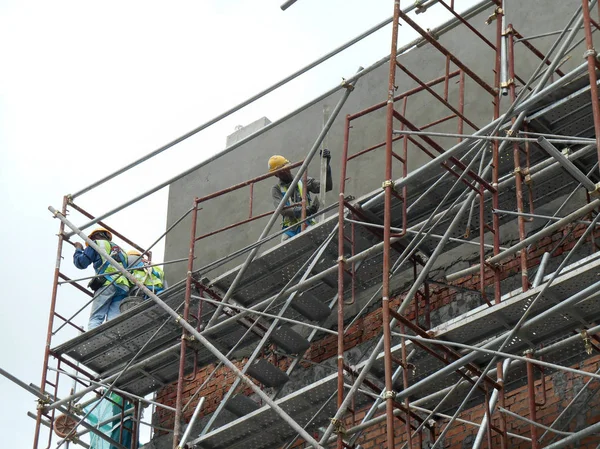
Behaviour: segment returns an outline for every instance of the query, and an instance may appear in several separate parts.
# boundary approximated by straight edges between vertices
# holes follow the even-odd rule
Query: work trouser
[[[128,291],[115,284],[112,284],[99,288],[95,293],[88,325],[88,330],[90,330],[101,325],[105,320],[108,321],[119,315],[119,306],[121,302],[127,295]]]

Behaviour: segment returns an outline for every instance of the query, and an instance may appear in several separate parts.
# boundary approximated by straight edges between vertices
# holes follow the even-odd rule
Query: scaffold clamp
[[[439,40],[439,35],[433,30],[428,28],[427,31],[427,32],[433,39],[438,40]]]
[[[582,330],[580,334],[585,346],[585,350],[587,354],[587,355],[591,355],[593,350],[591,339],[587,331],[588,330]]]
[[[44,410],[46,405],[50,404],[51,403],[50,398],[47,394],[43,397],[45,398],[40,398],[35,402],[37,402],[36,409],[39,410]]]
[[[503,9],[499,7],[485,20],[485,24],[488,25],[489,25],[495,20],[499,17],[498,16],[503,14]]]
[[[344,78],[342,78],[341,87],[348,89],[349,91],[353,91],[354,90],[354,86],[350,83]]]
[[[346,429],[344,423],[340,420],[335,418],[331,418],[331,424],[333,425],[334,431],[336,434],[345,435],[346,433]]]
[[[598,198],[600,198],[600,183],[596,183],[598,184],[595,184],[595,188],[593,191],[587,192],[589,193],[591,197]]]
[[[337,262],[342,262],[344,264],[348,263],[347,262],[347,260],[344,255],[337,257]]]
[[[71,406],[71,412],[77,415],[82,415],[84,412],[83,407],[80,405],[82,404],[76,404]]]
[[[592,56],[596,57],[597,53],[595,49],[593,48],[586,50],[583,54],[583,59],[586,59],[590,56]]]
[[[424,5],[424,1],[422,0],[415,0],[414,4],[416,12],[416,14],[426,13],[424,12],[426,12],[428,8]]]
[[[193,342],[195,341],[195,337],[192,335],[182,335],[181,338],[182,341],[186,341]]]
[[[384,397],[386,400],[389,399],[395,399],[396,397],[396,392],[392,390],[389,390],[384,393]]]
[[[391,187],[393,191],[395,188],[394,182],[391,180],[385,180],[382,184],[382,190],[384,190],[389,187]]]
[[[514,84],[514,80],[515,79],[511,78],[504,82],[501,82],[500,85],[501,88],[507,88]]]

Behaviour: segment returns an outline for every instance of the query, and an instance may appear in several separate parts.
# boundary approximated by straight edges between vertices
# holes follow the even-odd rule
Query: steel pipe
[[[543,279],[546,266],[550,258],[550,253],[546,252],[543,253],[541,260],[532,285],[535,288],[539,286],[542,282]]]
[[[493,414],[497,402],[500,395],[500,390],[494,389],[489,400],[489,414],[485,413],[482,419],[480,427],[473,443],[472,449],[480,449],[484,439],[487,427],[489,421],[489,417]],[[502,370],[498,376],[498,383],[504,384],[504,379],[506,379],[511,363],[511,359],[505,359],[502,365]]]
[[[586,188],[588,192],[594,192],[596,189],[596,184],[592,181],[574,165],[571,161],[566,158],[564,154],[553,145],[549,140],[542,136],[537,138],[537,143],[552,157],[557,160],[560,164],[572,177]]]
[[[487,259],[485,263],[492,265],[497,264],[505,258],[512,255],[525,248],[529,245],[557,231],[566,225],[589,213],[600,205],[600,200],[594,200],[576,211],[564,217],[547,227],[543,229],[496,255]],[[459,271],[446,276],[447,282],[452,282],[464,276],[478,272],[480,268],[480,263],[464,270]]]
[[[580,431],[574,433],[570,436],[556,442],[545,447],[544,449],[558,449],[563,448],[568,445],[579,442],[583,438],[587,436],[597,434],[600,430],[600,422],[595,424],[591,425]]]
[[[205,401],[205,397],[202,397],[199,402],[195,409],[191,419],[184,433],[178,446],[178,449],[185,449],[187,440],[188,439],[192,430],[194,424],[198,417],[203,405]]]
[[[449,138],[457,138],[469,140],[501,141],[512,142],[532,142],[539,143],[539,138],[517,137],[498,136],[490,135],[463,134],[440,132],[426,131],[394,130],[394,134],[399,135],[408,135],[427,136]],[[595,139],[574,138],[572,139],[567,136],[564,138],[550,138],[548,141],[550,142],[575,145],[580,144],[586,144],[595,143]]]

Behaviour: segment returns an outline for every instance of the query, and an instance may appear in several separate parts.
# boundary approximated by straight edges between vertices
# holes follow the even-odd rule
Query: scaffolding
[[[392,17],[271,87],[159,149],[74,194],[65,196],[60,210],[48,208],[60,224],[41,385],[31,386],[1,370],[2,374],[38,397],[33,448],[41,447],[41,426],[49,427],[47,447],[52,447],[53,431],[62,436],[55,447],[70,443],[83,444],[80,436],[89,431],[123,449],[123,431],[116,441],[85,421],[86,394],[95,393],[105,399],[110,391],[124,397],[119,418],[122,428],[128,414],[133,447],[138,447],[141,408],[149,404],[174,417],[172,429],[152,425],[156,434],[171,435],[173,448],[358,448],[371,429],[384,429],[376,447],[439,448],[457,423],[478,429],[471,447],[511,447],[515,440],[535,448],[562,448],[591,435],[599,445],[600,422],[572,432],[564,416],[581,405],[577,400],[600,374],[571,367],[600,349],[599,254],[596,238],[599,204],[600,111],[597,74],[599,66],[592,35],[600,26],[589,14],[597,1],[582,0],[560,31],[525,37],[510,24],[511,12],[501,0],[484,0],[463,13],[455,9],[454,1],[428,0],[403,8],[396,0]],[[188,257],[164,263],[187,263],[187,277],[156,296],[82,232],[97,223],[144,254],[152,254],[106,224],[105,219],[199,168],[200,164],[104,214],[93,216],[74,202],[80,196],[188,138],[265,95],[391,22],[391,55],[358,72],[322,96],[226,149],[231,151],[336,92],[342,93],[305,158],[291,166],[298,172],[276,210],[256,215],[253,209],[254,185],[278,174],[269,173],[190,201],[190,207],[158,240],[191,216]],[[261,247],[283,233],[272,231],[293,190],[316,158],[323,142],[361,78],[386,63],[389,67],[386,101],[345,116],[338,201],[317,213],[324,219],[293,238],[260,253]],[[151,299],[88,333],[74,324],[75,316],[66,317],[58,310],[58,287],[64,283],[92,296],[83,286],[60,271],[65,247],[73,236],[82,238]],[[197,242],[264,217],[269,220],[254,244],[198,267]],[[249,218],[200,235],[197,226],[202,204],[246,187],[249,191]],[[452,27],[465,27],[493,56],[493,83],[465,64],[437,38]],[[550,426],[543,424],[536,413],[545,409],[545,379],[550,372],[567,372],[588,381]],[[381,189],[355,197],[346,191],[348,163],[376,150],[385,151]],[[402,56],[425,44],[435,49],[446,65],[442,77],[423,81]],[[431,299],[442,291],[470,294],[478,302],[450,319],[435,318]],[[352,141],[366,115],[384,113],[385,137],[358,151]],[[409,103],[424,96],[447,110],[447,114],[420,125],[411,120]],[[210,380],[223,368],[234,375],[216,409],[204,414]],[[348,337],[359,321],[375,310],[381,310],[381,328],[359,346]],[[425,30],[414,20],[414,13],[425,14],[429,8],[442,8],[454,17],[436,30]],[[492,103],[493,119],[480,127],[481,117],[469,117],[468,91]],[[442,257],[471,249],[474,253],[466,268],[440,273]],[[314,362],[305,355],[325,338],[335,338],[337,357]],[[523,386],[527,387],[528,409],[525,416],[510,410],[505,394]],[[148,395],[175,382],[175,407],[147,399]],[[184,394],[184,383],[208,365],[213,367],[193,394]],[[420,38],[399,48],[398,29],[401,24],[415,30]],[[496,40],[485,37],[470,21],[485,13]],[[585,63],[566,69],[569,54],[583,42]],[[518,58],[536,59],[536,68],[527,78],[519,71]],[[210,280],[211,271],[243,256],[243,263]],[[408,76],[417,86],[403,93],[396,92],[397,76]],[[509,431],[508,418],[529,424],[529,434]],[[554,43],[545,54],[532,43],[541,36],[554,38]],[[483,407],[483,416],[476,422],[460,415],[473,406]],[[56,344],[55,335],[67,329],[81,334]],[[90,220],[77,226],[67,216],[73,210]],[[411,170],[415,152],[426,155],[429,161]],[[321,369],[313,382],[300,379],[315,365]],[[61,398],[59,387],[74,380],[70,394]],[[308,223],[307,198],[302,198],[303,220]],[[548,238],[552,249],[540,251]],[[535,211],[553,209],[552,216]],[[505,267],[515,259],[515,270]]]

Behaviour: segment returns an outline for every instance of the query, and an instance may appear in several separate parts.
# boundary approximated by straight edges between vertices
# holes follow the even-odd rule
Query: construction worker
[[[164,290],[167,287],[164,278],[164,272],[159,266],[149,266],[148,260],[137,250],[131,250],[127,252],[129,264],[129,269],[134,268],[131,272],[135,278],[143,284],[154,293],[157,294]]]
[[[94,297],[88,325],[88,331],[119,315],[119,303],[128,295],[129,287],[129,281],[123,276],[99,253],[86,243],[85,250],[81,243],[75,242],[76,249],[73,258],[74,265],[80,269],[86,269],[91,263],[97,275],[88,285],[94,292]],[[127,266],[127,255],[119,246],[112,242],[112,233],[104,228],[96,228],[88,237],[120,264],[125,267]]]
[[[301,203],[302,199],[303,189],[306,188],[307,194],[306,216],[314,215],[318,210],[320,205],[317,197],[312,198],[310,193],[320,193],[320,182],[316,179],[308,177],[306,187],[300,179],[285,206]],[[301,220],[302,207],[299,205],[282,210],[282,228],[287,230],[282,236],[282,242],[301,232],[302,226],[298,224]],[[293,178],[290,168],[283,170],[276,175],[279,179],[279,183],[272,188],[272,197],[275,207],[277,207],[286,193]],[[274,155],[269,159],[268,164],[269,173],[289,166],[290,162],[284,157],[279,155]],[[322,152],[322,157],[326,159],[327,166],[326,173],[326,191],[332,190],[333,185],[332,180],[330,162],[331,158],[329,150],[325,149]],[[313,225],[315,221],[311,220],[305,224]]]

